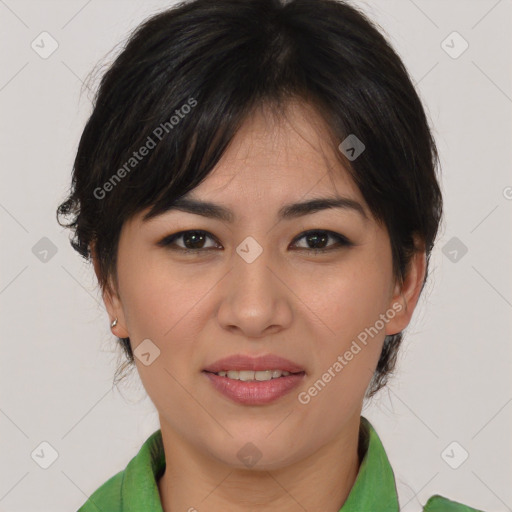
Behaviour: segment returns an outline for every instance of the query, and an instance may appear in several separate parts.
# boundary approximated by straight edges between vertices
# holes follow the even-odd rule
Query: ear
[[[110,320],[110,325],[117,317],[117,324],[113,327],[111,327],[111,331],[119,338],[125,338],[129,337],[128,330],[127,332],[124,313],[118,292],[112,284],[111,285],[110,278],[108,284],[102,292],[102,298],[108,313]],[[100,270],[99,261],[96,253],[94,244],[91,244],[91,258],[93,262],[94,269],[98,282],[100,279]]]
[[[416,252],[412,257],[407,269],[406,275],[402,287],[398,281],[395,285],[394,291],[389,306],[396,314],[386,325],[386,335],[390,335],[398,333],[405,329],[410,322],[413,313],[418,301],[425,276],[426,270],[426,255],[424,243],[416,235],[414,238],[416,248]]]

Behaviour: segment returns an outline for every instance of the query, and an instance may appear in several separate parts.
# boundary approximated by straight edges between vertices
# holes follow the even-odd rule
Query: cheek
[[[389,284],[390,276],[388,270],[375,262],[366,260],[362,254],[361,257],[342,265],[317,269],[306,280],[302,280],[300,295],[311,313],[317,316],[320,322],[324,325],[325,339],[350,340],[355,337],[366,328],[372,327],[388,306]]]
[[[205,298],[211,286],[210,280],[201,273],[178,272],[169,265],[148,264],[147,259],[145,264],[132,261],[121,270],[120,265],[120,279],[124,313],[133,351],[137,357],[137,348],[143,340],[149,339],[157,348],[150,347],[150,351],[155,350],[158,355],[148,366],[135,356],[137,370],[145,389],[159,410],[163,410],[173,404],[171,409],[193,407],[189,396],[180,385],[190,380],[191,370],[195,371],[194,360],[197,356],[194,350],[205,320],[205,315],[201,300]]]
[[[119,268],[123,306],[128,330],[134,339],[141,339],[152,336],[162,342],[171,338],[175,338],[178,331],[185,330],[190,334],[190,326],[196,325],[197,307],[203,297],[207,294],[211,284],[200,271],[191,272],[165,261],[165,259],[147,257],[143,259],[126,260]]]
[[[197,371],[197,340],[201,338],[201,332],[213,313],[204,309],[208,304],[208,296],[212,288],[219,278],[191,266],[173,264],[161,257],[155,258],[147,257],[143,260],[132,259],[119,266],[121,289],[124,313],[133,351],[137,356],[137,347],[143,340],[148,339],[159,349],[158,357],[148,367],[135,357],[135,361],[141,378],[148,393],[155,401],[159,401],[159,395],[165,390],[165,400],[169,399],[169,391],[174,390],[174,396],[181,396],[182,391],[177,381],[183,383],[190,379],[191,372]]]
[[[317,360],[312,381],[322,380],[318,386],[323,389],[313,400],[320,410],[329,409],[335,402],[340,417],[357,406],[362,399],[378,362],[385,336],[385,329],[379,319],[388,307],[391,266],[384,256],[381,261],[365,252],[360,251],[356,257],[348,259],[336,267],[320,267],[303,282],[300,297],[307,297],[307,303],[311,325],[317,326],[311,336],[316,345],[315,350]]]

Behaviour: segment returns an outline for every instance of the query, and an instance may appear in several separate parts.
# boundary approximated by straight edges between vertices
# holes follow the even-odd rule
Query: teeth
[[[242,371],[228,370],[230,371],[221,371],[216,374],[223,377],[227,377],[231,379],[245,381],[267,381],[272,379],[290,375],[290,372],[279,370],[251,371],[244,370]]]

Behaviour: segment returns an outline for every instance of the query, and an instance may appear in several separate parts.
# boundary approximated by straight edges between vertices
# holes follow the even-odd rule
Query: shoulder
[[[124,470],[118,472],[99,487],[80,508],[77,512],[122,512],[128,507],[132,510],[159,510],[160,498],[157,485],[157,481],[165,469],[165,455],[160,429],[147,438],[138,452],[130,461]]]
[[[452,501],[442,496],[438,495],[434,495],[429,498],[423,509],[423,512],[484,512],[484,511],[467,506],[458,502]]]
[[[123,470],[113,476],[99,487],[82,506],[77,512],[96,512],[105,508],[110,512],[120,512],[122,503],[121,494],[122,483],[125,471]]]

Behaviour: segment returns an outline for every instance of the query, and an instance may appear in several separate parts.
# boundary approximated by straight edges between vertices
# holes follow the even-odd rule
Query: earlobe
[[[109,287],[109,289],[105,289],[102,294],[104,303],[110,319],[110,328],[113,334],[120,338],[125,338],[129,337],[125,322],[124,314],[121,301],[118,295]]]
[[[386,324],[386,335],[397,334],[407,327],[417,304],[421,291],[425,277],[426,269],[426,255],[423,243],[418,243],[416,237],[415,239],[417,250],[411,258],[404,281],[401,285],[397,282],[390,302],[390,306],[396,313],[392,319]]]
[[[125,338],[129,337],[125,322],[123,308],[119,297],[109,281],[102,292],[102,298],[110,319],[110,329],[118,338]],[[98,282],[100,282],[100,272],[99,263],[93,243],[91,246],[91,258],[93,262],[94,269]]]
[[[109,291],[105,290],[103,293],[103,298],[110,320],[110,328],[113,334],[120,338],[126,338],[130,336],[125,326],[125,321],[121,301],[117,295],[112,295]]]

